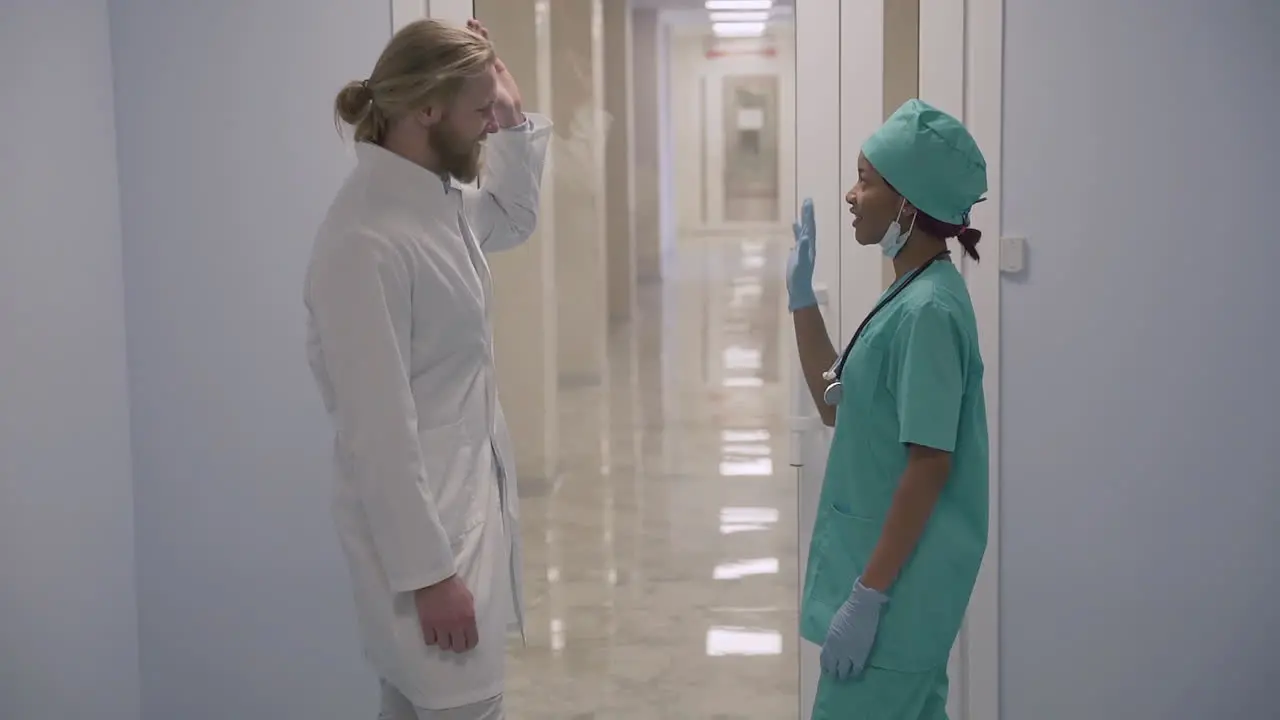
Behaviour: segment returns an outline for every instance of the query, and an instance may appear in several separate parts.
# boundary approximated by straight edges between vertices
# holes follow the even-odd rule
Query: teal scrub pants
[[[947,720],[948,679],[945,668],[934,671],[919,673],[897,672],[868,666],[857,679],[840,681],[824,672],[820,679],[811,720]]]

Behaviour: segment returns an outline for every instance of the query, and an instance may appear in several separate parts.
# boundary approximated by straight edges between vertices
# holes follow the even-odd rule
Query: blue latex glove
[[[862,673],[874,643],[883,606],[889,600],[886,595],[863,585],[860,578],[855,582],[851,595],[834,616],[821,652],[821,666],[823,671],[841,680],[856,677]]]
[[[786,282],[789,298],[788,308],[791,312],[818,304],[813,287],[814,264],[816,256],[816,230],[812,200],[807,198],[802,203],[801,219],[792,225],[795,242],[788,258]]]

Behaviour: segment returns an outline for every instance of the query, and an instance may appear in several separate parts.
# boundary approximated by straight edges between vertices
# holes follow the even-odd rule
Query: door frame
[[[795,164],[795,140],[794,117],[783,108],[795,108],[795,77],[785,67],[747,54],[746,61],[734,62],[731,58],[710,59],[706,57],[710,36],[705,9],[665,8],[659,9],[659,24],[666,41],[666,53],[658,61],[667,68],[669,79],[664,99],[671,122],[701,123],[694,134],[672,135],[672,151],[680,155],[678,146],[684,147],[686,164],[674,163],[670,168],[678,196],[682,186],[692,205],[672,206],[681,231],[698,235],[739,236],[744,233],[769,234],[789,231],[795,187],[792,171]],[[726,221],[724,169],[723,80],[739,75],[768,75],[777,77],[777,185],[778,221]],[[772,37],[762,41],[743,39],[744,45],[759,42],[773,51],[764,57],[785,58],[793,52],[794,37],[789,6],[775,6]],[[697,65],[697,74],[681,73],[685,62]],[[671,107],[684,108],[678,113]]]
[[[963,720],[999,720],[999,690],[1000,306],[1001,169],[1003,50],[1003,0],[919,0],[919,96],[964,120],[988,161],[988,199],[974,208],[972,220],[987,238],[983,262],[963,264],[979,325],[979,342],[984,361],[990,449],[988,547],[956,650],[962,667],[950,686],[958,698]],[[877,300],[883,288],[881,254],[857,248],[841,196],[853,184],[860,145],[884,120],[885,2],[842,3],[838,0],[796,0],[796,169],[797,208],[804,197],[813,197],[818,236],[815,281],[832,289],[832,308],[824,315],[830,333],[840,346]]]

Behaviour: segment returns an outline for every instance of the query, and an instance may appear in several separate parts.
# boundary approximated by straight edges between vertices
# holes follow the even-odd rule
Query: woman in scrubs
[[[842,354],[830,342],[812,287],[815,234],[812,203],[805,201],[786,278],[803,373],[823,419],[834,431],[805,577],[801,632],[807,640],[822,645],[822,670],[812,720],[945,720],[948,658],[965,613],[986,546],[988,511],[988,444],[981,358],[974,312],[964,279],[948,251],[947,239],[956,237],[963,252],[976,261],[979,232],[968,227],[970,209],[987,191],[985,162],[971,135],[956,119],[916,99],[901,107],[864,145],[858,161],[858,183],[846,194],[858,245],[877,245],[892,261],[896,277]]]

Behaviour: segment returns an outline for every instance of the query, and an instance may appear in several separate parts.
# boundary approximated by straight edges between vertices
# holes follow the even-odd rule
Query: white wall
[[[1006,282],[1003,293],[1002,616],[1002,718],[1166,720],[1248,720],[1276,716],[1274,686],[1280,662],[1280,566],[1276,561],[1280,476],[1277,460],[1280,348],[1279,244],[1275,220],[1280,114],[1280,5],[1270,0],[1169,0],[1142,2],[1006,0],[1004,233],[1030,236],[1029,273]]]
[[[670,25],[669,56],[671,75],[668,100],[671,108],[674,195],[677,229],[681,233],[720,229],[734,224],[724,220],[724,171],[723,80],[729,75],[775,75],[778,79],[778,123],[779,213],[784,220],[793,216],[795,191],[795,72],[794,27],[789,23],[776,23],[771,31],[776,55],[733,55],[707,59],[705,51],[710,29],[707,25]]]
[[[106,0],[5,0],[0,21],[0,105],[6,124],[0,139],[0,399],[0,681],[0,718],[7,720],[61,720],[65,718],[137,719],[139,683],[133,540],[133,513],[120,228]]]
[[[636,270],[638,283],[648,283],[661,279],[661,233],[659,156],[659,109],[661,102],[659,92],[659,71],[662,60],[658,54],[660,26],[656,9],[632,9],[633,55],[633,80],[632,113],[634,137],[634,179]]]
[[[331,121],[333,95],[346,81],[366,77],[389,34],[389,5],[355,0],[187,3],[156,0],[111,0],[121,185],[135,472],[143,718],[197,720],[368,717],[376,711],[376,687],[360,656],[348,582],[330,519],[329,429],[305,361],[302,277],[316,227],[350,163]],[[98,124],[72,113],[73,130],[98,132]],[[94,371],[92,346],[79,365]],[[51,268],[37,273],[43,282],[57,275]],[[45,87],[41,98],[62,97]],[[82,160],[73,148],[66,163]]]

